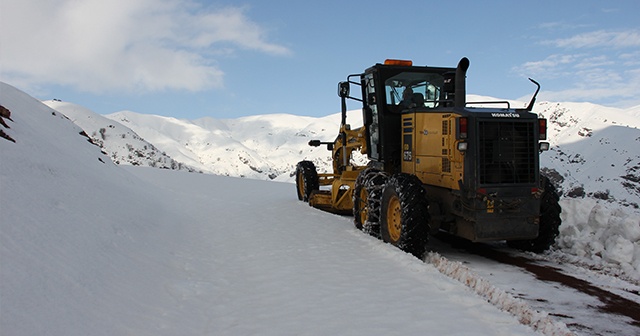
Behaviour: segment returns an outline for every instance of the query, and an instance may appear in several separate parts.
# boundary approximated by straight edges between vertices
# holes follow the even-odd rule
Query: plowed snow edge
[[[534,309],[525,302],[500,289],[496,288],[485,279],[476,274],[459,262],[453,262],[443,257],[435,252],[429,252],[426,257],[425,261],[431,263],[443,274],[460,282],[474,291],[479,295],[485,298],[496,307],[513,315],[523,324],[531,327],[535,330],[549,336],[576,336],[567,327],[564,323],[552,319],[547,313],[538,311]]]

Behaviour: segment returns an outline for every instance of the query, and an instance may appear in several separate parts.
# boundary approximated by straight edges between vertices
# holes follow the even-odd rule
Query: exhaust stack
[[[464,108],[466,104],[466,72],[470,64],[469,59],[464,56],[459,62],[456,70],[455,77],[455,84],[454,106],[457,108]]]

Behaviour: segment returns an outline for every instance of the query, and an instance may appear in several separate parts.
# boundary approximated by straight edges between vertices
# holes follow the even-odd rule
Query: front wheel
[[[359,173],[354,185],[353,200],[353,207],[354,223],[357,228],[378,238],[380,234],[380,204],[382,189],[387,180],[388,176],[386,173],[374,168],[369,167]]]
[[[305,202],[308,202],[311,194],[314,190],[319,190],[319,180],[316,168],[312,161],[301,161],[297,164],[296,171],[296,187],[298,199]]]
[[[548,249],[554,244],[555,240],[559,233],[559,227],[561,223],[560,212],[561,214],[561,208],[559,204],[559,197],[553,184],[546,177],[542,177],[544,186],[544,190],[541,199],[539,222],[539,233],[537,238],[526,240],[507,241],[508,246],[522,250],[537,253],[541,253]]]
[[[426,192],[423,187],[421,182],[416,176],[408,174],[400,173],[392,176],[386,184],[382,192],[380,224],[381,240],[398,247],[402,250],[421,258],[426,250],[430,228],[429,223],[428,202],[426,198]]]

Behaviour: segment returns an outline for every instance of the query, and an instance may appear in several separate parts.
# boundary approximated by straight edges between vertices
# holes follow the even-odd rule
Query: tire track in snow
[[[527,325],[547,336],[565,336],[576,335],[563,323],[550,318],[548,313],[539,311],[534,309],[525,302],[502,290],[495,287],[487,280],[481,277],[459,262],[453,262],[435,252],[429,252],[426,256],[425,261],[433,265],[442,273],[447,276],[460,282],[469,288],[473,290],[479,295],[487,299],[487,301],[502,310],[508,312],[517,318],[521,324]]]
[[[637,288],[630,283],[614,277],[595,277],[585,268],[574,269],[563,266],[562,261],[555,260],[537,260],[541,255],[529,255],[487,244],[473,243],[443,235],[431,241],[432,250],[446,256],[448,263],[460,262],[469,271],[497,287],[504,288],[516,299],[524,301],[534,309],[554,317],[575,333],[589,335],[626,335],[637,334],[640,326],[640,303],[637,299]],[[456,279],[464,283],[468,280]]]
[[[537,279],[549,282],[555,282],[575,289],[581,292],[598,298],[604,305],[598,309],[604,313],[626,316],[634,321],[629,324],[640,327],[640,308],[637,303],[610,292],[597,287],[587,281],[565,274],[561,273],[559,269],[549,266],[539,265],[527,258],[519,256],[514,256],[491,249],[486,249],[481,255],[499,262],[520,267],[535,275]]]

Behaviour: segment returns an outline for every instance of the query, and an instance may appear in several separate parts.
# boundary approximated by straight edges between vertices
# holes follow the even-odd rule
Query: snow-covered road
[[[177,302],[172,304],[184,308],[205,334],[226,334],[367,335],[374,334],[486,334],[497,335],[530,334],[533,330],[518,324],[516,319],[492,306],[460,284],[444,276],[429,265],[358,231],[353,227],[351,218],[332,215],[309,207],[296,199],[293,185],[138,168],[127,168],[130,172],[152,184],[160,185],[175,207],[193,215],[192,222],[182,224],[197,236],[179,254],[177,267],[183,270],[184,278],[168,286]]]
[[[623,280],[578,266],[566,263],[552,254],[538,255],[516,251],[507,247],[505,243],[490,243],[474,244],[447,236],[440,236],[430,241],[430,248],[451,261],[460,262],[473,273],[516,298],[523,300],[534,309],[547,312],[556,319],[565,323],[570,330],[580,335],[640,335],[640,286]]]
[[[4,335],[368,335],[374,334],[535,335],[534,331],[429,265],[356,230],[349,219],[318,211],[296,200],[294,185],[146,168],[106,166],[102,171],[106,180],[90,184],[89,178],[100,178],[92,170],[69,166],[70,175],[41,165],[26,164],[19,169],[8,164],[2,180],[3,217],[0,251],[3,260],[0,275],[1,327]]]

